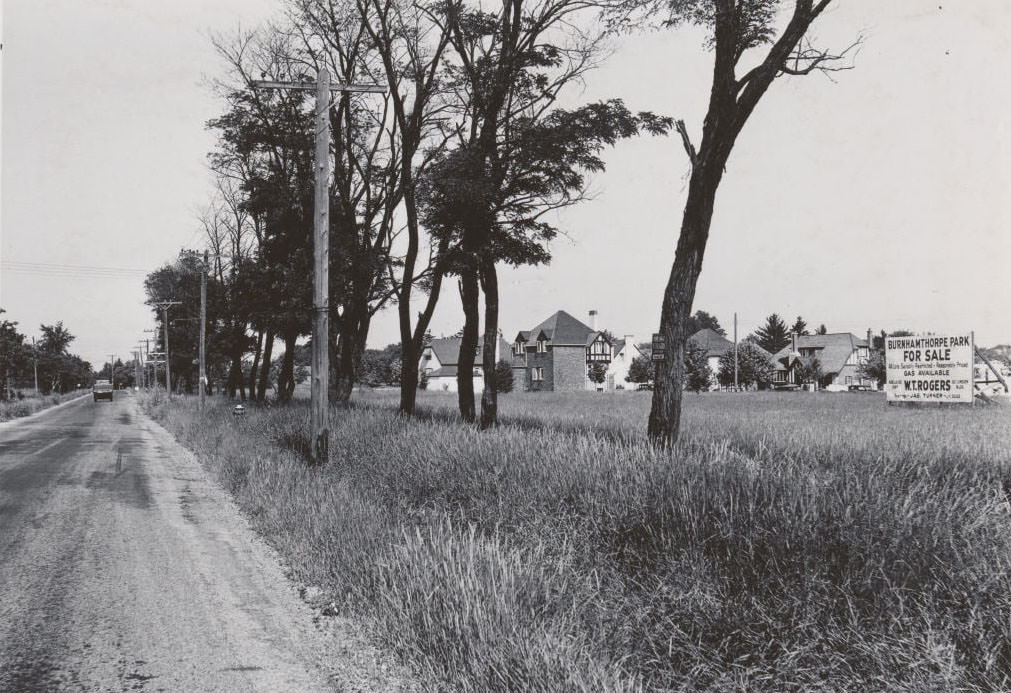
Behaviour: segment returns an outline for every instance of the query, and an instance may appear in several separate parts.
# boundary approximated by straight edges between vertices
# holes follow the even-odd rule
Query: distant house
[[[428,379],[427,389],[434,391],[458,392],[458,367],[461,337],[433,339],[423,350],[419,366],[419,375],[425,375]],[[483,392],[483,351],[480,340],[475,357],[475,363],[472,374],[475,393]],[[499,337],[495,362],[503,358],[509,350],[509,345]]]
[[[850,333],[834,333],[821,335],[792,335],[790,344],[773,355],[775,368],[774,385],[780,387],[799,385],[798,368],[809,366],[816,358],[824,375],[819,384],[828,391],[842,391],[855,387],[876,390],[876,380],[860,376],[859,367],[868,360],[868,341]]]
[[[720,359],[725,353],[733,351],[734,343],[710,328],[703,328],[690,336],[689,341],[693,342],[706,350],[706,358],[713,375],[713,380],[710,390],[718,387],[717,377],[720,370]]]
[[[532,329],[518,332],[511,349],[515,388],[519,390],[538,391],[572,391],[604,389],[609,385],[613,388],[617,378],[608,379],[602,386],[591,382],[588,376],[590,365],[600,363],[609,368],[613,360],[613,345],[604,333],[580,321],[564,311],[558,311]],[[591,321],[595,321],[595,311],[591,311]]]
[[[633,335],[625,335],[623,339],[615,340],[612,346],[612,358],[607,370],[607,378],[605,384],[607,390],[612,390],[636,387],[626,381],[632,361],[643,354],[635,343]]]

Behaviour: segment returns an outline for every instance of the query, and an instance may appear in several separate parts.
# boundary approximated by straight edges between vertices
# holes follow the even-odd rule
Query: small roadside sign
[[[659,333],[655,333],[652,335],[651,356],[652,361],[666,361],[666,342],[664,336]]]

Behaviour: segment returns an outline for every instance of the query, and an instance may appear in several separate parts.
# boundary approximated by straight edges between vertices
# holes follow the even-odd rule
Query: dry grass
[[[1011,688],[1011,530],[1008,409],[889,409],[873,394],[710,394],[686,399],[683,442],[671,453],[649,446],[642,433],[649,398],[643,394],[514,394],[502,398],[503,427],[483,433],[456,421],[452,396],[425,394],[419,419],[406,421],[394,413],[395,398],[386,393],[362,396],[356,409],[335,414],[330,465],[308,469],[296,451],[308,441],[306,408],[255,409],[238,421],[218,402],[201,418],[192,401],[148,402],[147,407],[219,476],[263,533],[291,561],[301,579],[324,587],[342,610],[371,622],[374,635],[412,665],[432,690],[923,690],[991,690]]]
[[[28,416],[42,410],[82,396],[88,393],[88,390],[78,390],[69,393],[44,395],[33,395],[18,399],[0,402],[0,422]]]

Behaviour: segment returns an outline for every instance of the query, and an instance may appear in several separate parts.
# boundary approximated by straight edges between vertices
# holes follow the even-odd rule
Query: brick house
[[[425,375],[428,379],[427,390],[437,391],[458,392],[458,367],[461,338],[455,337],[434,339],[423,350],[419,365],[419,375]],[[474,387],[475,394],[483,391],[483,370],[482,363],[483,355],[482,340],[478,341],[473,371]],[[500,337],[497,345],[496,362],[507,354],[511,347]]]
[[[818,385],[829,391],[843,391],[853,387],[876,389],[876,381],[860,376],[859,367],[866,362],[869,356],[868,341],[850,333],[834,333],[822,335],[792,335],[790,344],[773,355],[775,370],[774,387],[789,387],[801,384],[797,374],[798,366],[808,366],[814,359],[818,360],[823,376]]]
[[[604,389],[607,383],[599,385],[590,381],[588,374],[591,365],[598,362],[609,368],[612,361],[613,349],[611,342],[603,333],[580,321],[564,311],[558,311],[532,329],[518,332],[511,349],[515,389],[529,391],[575,391]],[[595,311],[591,311],[591,321],[595,321]]]

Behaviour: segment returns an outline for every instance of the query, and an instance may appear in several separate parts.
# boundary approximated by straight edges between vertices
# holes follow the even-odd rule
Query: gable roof
[[[728,340],[717,332],[709,328],[702,328],[688,338],[705,349],[707,357],[719,357],[732,350],[734,345],[732,341]]]
[[[558,311],[529,331],[530,335],[543,331],[553,345],[572,345],[585,346],[592,342],[591,336],[595,337],[598,332],[564,311]]]
[[[818,360],[824,374],[839,373],[854,351],[859,347],[867,347],[867,341],[850,333],[833,333],[822,335],[797,335],[797,346],[798,352],[802,349],[817,349],[814,355]],[[787,365],[793,353],[792,345],[788,345],[776,353],[773,357],[779,367],[783,363],[783,359],[787,359]]]
[[[460,345],[463,340],[458,337],[432,339],[430,346],[442,366],[452,366],[455,371],[459,358]],[[500,358],[509,352],[511,347],[500,336],[498,349]],[[483,357],[482,352],[483,340],[479,339],[477,354],[475,358],[475,365],[480,366]]]

